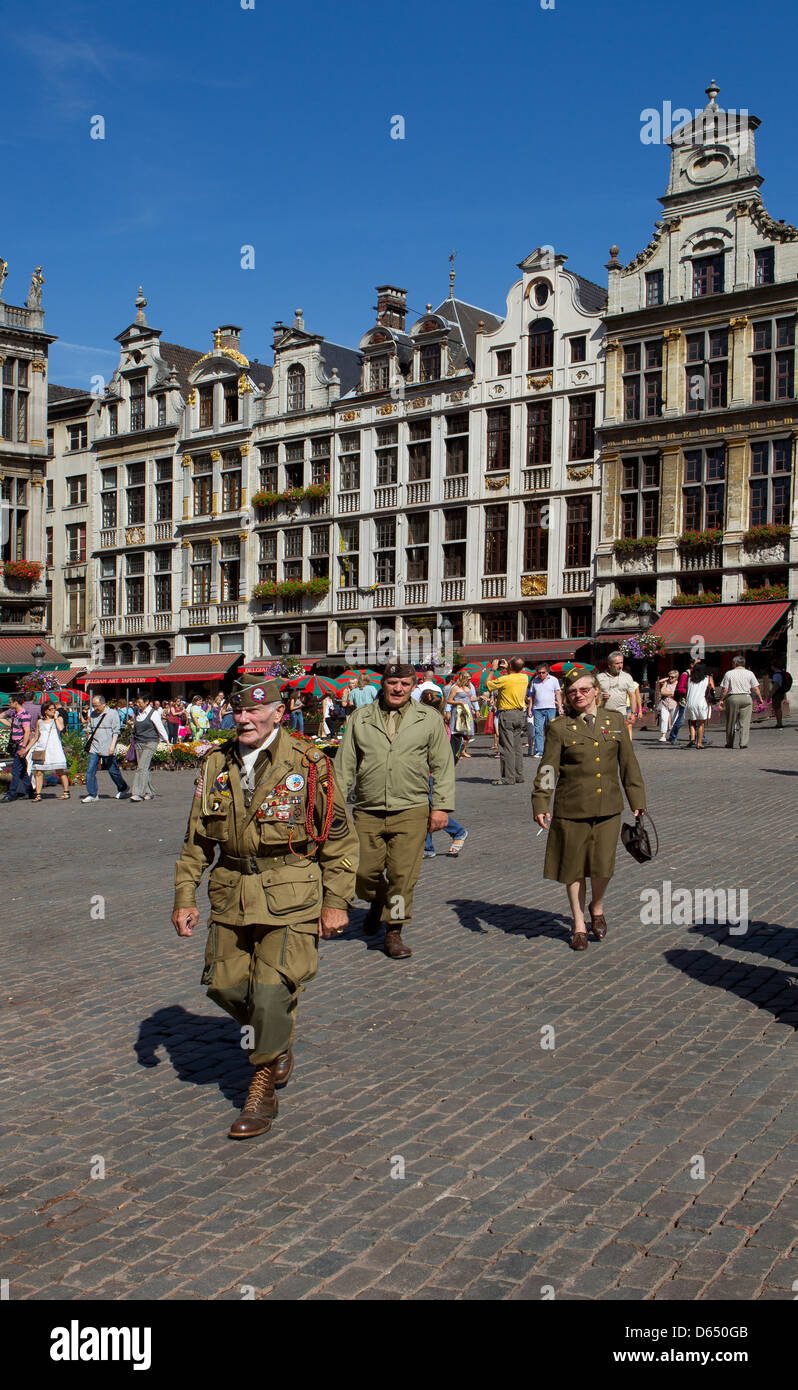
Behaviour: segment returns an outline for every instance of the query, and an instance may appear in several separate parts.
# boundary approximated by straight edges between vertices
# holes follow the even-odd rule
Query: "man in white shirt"
[[[546,663],[540,663],[528,689],[527,700],[528,756],[532,754],[532,741],[534,737],[534,756],[542,757],[545,731],[551,719],[562,713],[562,700],[559,682],[552,676]]]
[[[625,718],[630,738],[632,737],[632,726],[635,719],[639,717],[641,705],[637,684],[629,673],[624,671],[624,657],[620,651],[614,651],[608,655],[606,672],[598,672],[597,677],[604,699],[603,708],[619,713]],[[627,717],[627,703],[629,703],[631,713]]]
[[[155,794],[150,777],[150,765],[159,741],[169,743],[169,736],[160,713],[145,697],[140,697],[135,700],[136,711],[133,723],[133,738],[136,752],[137,768],[131,798],[131,802],[153,799]]]
[[[740,729],[740,749],[748,746],[753,703],[752,695],[756,695],[758,702],[762,702],[761,692],[756,676],[745,665],[744,655],[736,655],[733,659],[733,667],[724,675],[721,685],[721,693],[718,705],[721,709],[726,705],[726,748],[734,748],[735,729],[738,722]]]
[[[411,698],[416,701],[420,700],[423,693],[428,690],[431,690],[442,698],[443,696],[443,690],[437,683],[435,679],[435,672],[433,668],[429,668],[424,671],[424,680],[413,688],[411,694]]]

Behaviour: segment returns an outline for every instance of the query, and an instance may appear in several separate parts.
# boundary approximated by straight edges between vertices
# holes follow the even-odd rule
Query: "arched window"
[[[553,344],[554,340],[553,325],[551,319],[540,319],[530,324],[529,337],[529,370],[535,370],[553,366]]]
[[[166,664],[170,662],[171,658],[171,648],[169,643],[165,641],[158,641],[155,645],[155,662],[158,664]]]
[[[151,650],[148,643],[138,643],[136,651],[136,663],[140,665],[147,665],[151,663]]]
[[[305,410],[305,370],[301,365],[296,364],[289,369],[287,374],[288,392],[287,407],[289,411]]]
[[[116,664],[116,647],[112,644],[105,644],[104,646],[101,664],[105,666],[112,666]]]
[[[126,666],[133,664],[133,650],[131,644],[127,643],[121,643],[119,647],[119,665]]]

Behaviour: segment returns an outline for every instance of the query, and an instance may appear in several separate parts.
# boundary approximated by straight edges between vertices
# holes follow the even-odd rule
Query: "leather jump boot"
[[[272,1072],[275,1086],[282,1086],[286,1084],[290,1078],[294,1068],[294,1057],[291,1046],[286,1051],[282,1053],[269,1065]]]
[[[275,1081],[273,1069],[266,1065],[262,1065],[255,1068],[254,1074],[245,1103],[240,1115],[230,1127],[228,1138],[241,1139],[262,1135],[269,1130],[278,1111],[278,1100],[275,1094]]]
[[[412,952],[402,940],[401,932],[403,928],[399,927],[391,927],[386,930],[384,946],[384,953],[390,958],[396,960],[405,959],[412,956]]]

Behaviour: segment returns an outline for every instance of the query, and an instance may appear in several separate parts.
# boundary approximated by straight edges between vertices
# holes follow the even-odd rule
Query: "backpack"
[[[689,678],[689,671],[684,671],[679,678],[676,689],[676,696],[679,698],[685,697],[687,693],[687,689]]]
[[[782,690],[784,694],[788,693],[791,689],[793,684],[793,678],[784,668],[781,673],[782,675]]]

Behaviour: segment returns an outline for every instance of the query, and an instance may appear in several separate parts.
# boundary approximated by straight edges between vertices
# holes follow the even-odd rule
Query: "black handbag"
[[[650,862],[657,854],[659,850],[658,834],[653,821],[646,811],[637,816],[632,824],[624,823],[621,828],[621,840],[628,853],[640,863]],[[650,830],[645,826],[644,821],[648,823]]]

